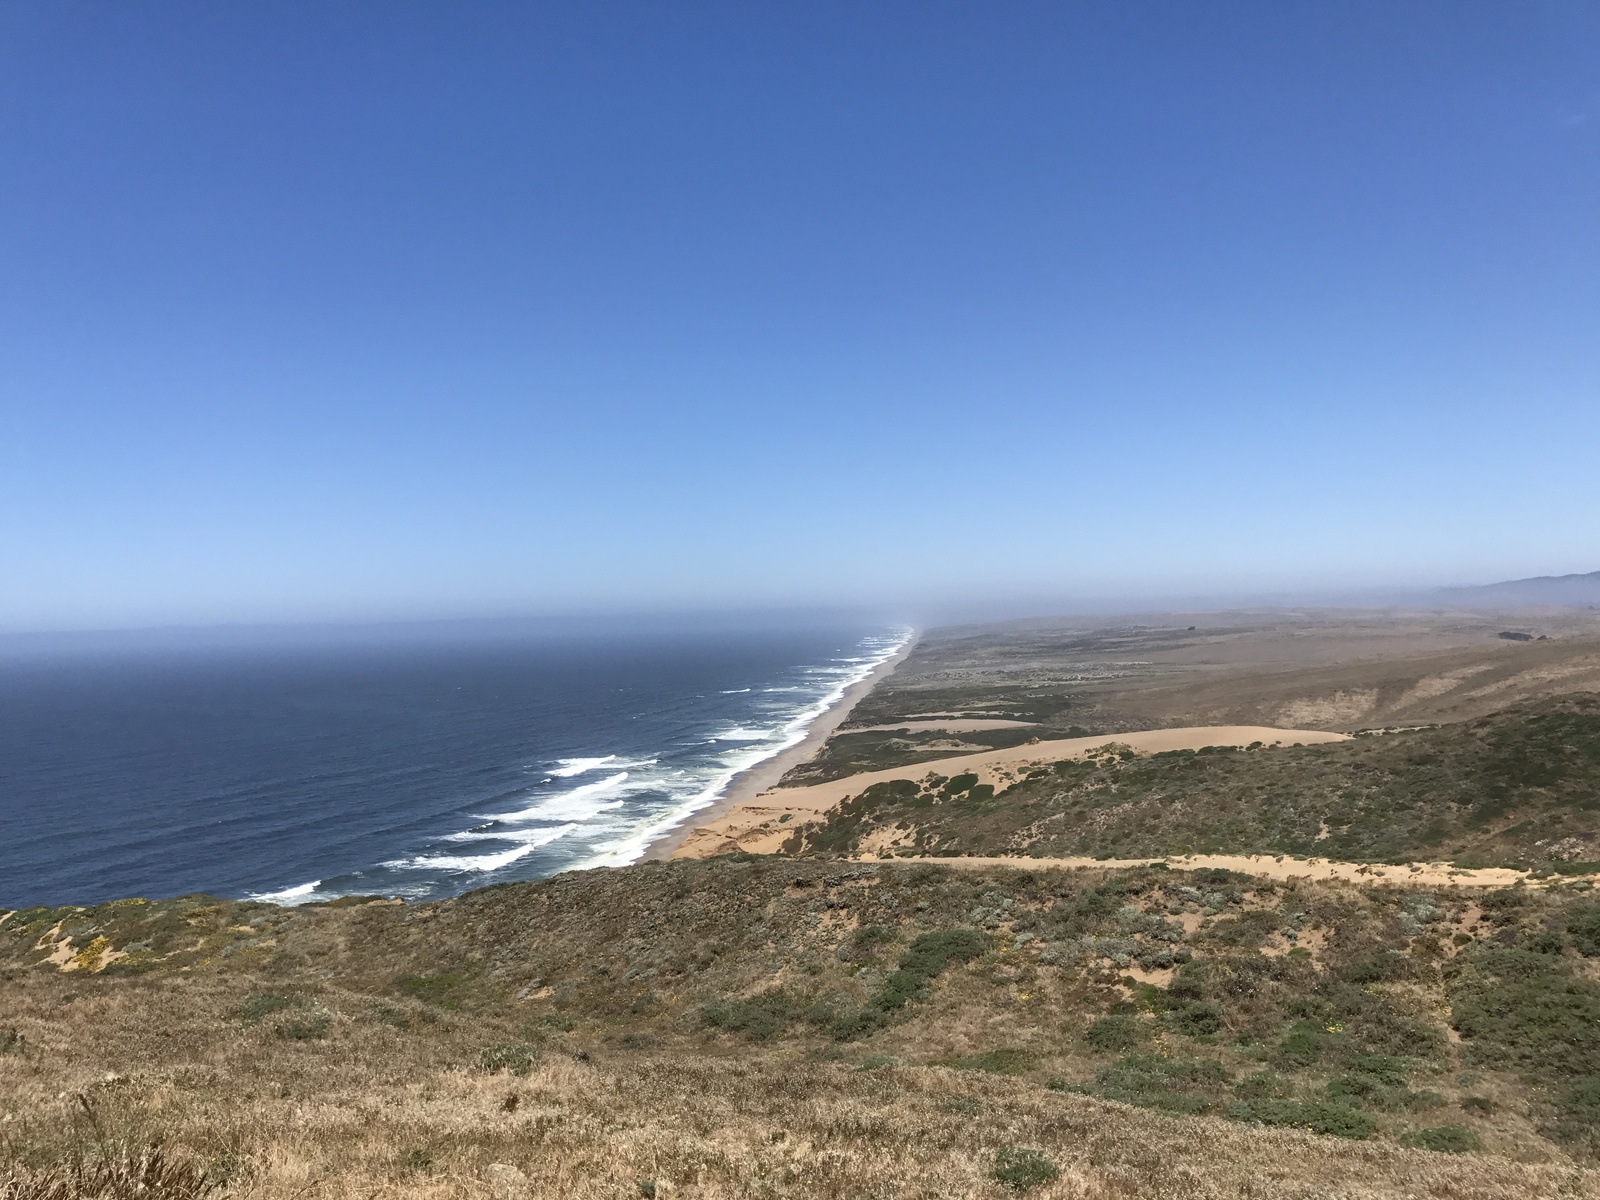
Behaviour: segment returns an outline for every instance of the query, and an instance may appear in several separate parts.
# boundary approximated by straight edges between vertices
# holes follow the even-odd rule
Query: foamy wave
[[[311,900],[320,884],[321,880],[315,880],[276,892],[246,894],[248,900],[291,906]]]
[[[596,782],[578,786],[570,791],[541,799],[530,807],[514,812],[492,815],[491,820],[509,823],[580,818],[602,810],[604,806],[596,806],[593,801],[598,797],[613,794],[622,789],[629,778],[629,772],[623,771]]]
[[[736,728],[715,735],[713,741],[760,741],[772,736],[772,731],[768,730],[734,727]]]
[[[504,851],[477,856],[433,855],[384,862],[383,867],[401,870],[438,870],[484,872],[498,870],[518,860],[542,846],[549,845],[579,828],[578,823],[569,823],[560,826],[532,831],[519,845]]]
[[[558,759],[559,767],[551,770],[550,774],[555,777],[570,777],[578,775],[615,761],[617,756],[613,754],[600,757]]]

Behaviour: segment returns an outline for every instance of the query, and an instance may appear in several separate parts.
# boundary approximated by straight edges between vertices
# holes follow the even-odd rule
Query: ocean
[[[0,906],[78,903],[195,893],[296,903],[362,893],[430,900],[488,884],[637,860],[654,839],[720,796],[737,773],[801,741],[810,723],[902,645],[910,631],[883,627],[622,629],[572,633],[525,631],[488,636],[108,649],[0,657]]]

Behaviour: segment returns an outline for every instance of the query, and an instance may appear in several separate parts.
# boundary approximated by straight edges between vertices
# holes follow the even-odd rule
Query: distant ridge
[[[1508,607],[1531,606],[1572,607],[1600,606],[1600,571],[1587,573],[1537,577],[1478,586],[1437,589],[1432,595],[1447,605],[1469,607]]]

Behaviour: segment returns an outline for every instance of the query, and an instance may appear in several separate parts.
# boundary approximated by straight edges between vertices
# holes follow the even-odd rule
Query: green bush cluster
[[[1458,1124],[1427,1128],[1403,1133],[1398,1140],[1405,1146],[1449,1153],[1462,1153],[1481,1149],[1481,1142],[1475,1133]]]
[[[739,1034],[755,1041],[771,1040],[786,1031],[797,1021],[806,1016],[811,1007],[806,1000],[780,989],[775,989],[748,999],[727,1001],[706,1006],[702,1011],[702,1019],[707,1025],[722,1031]]]
[[[1014,1190],[1023,1190],[1051,1182],[1059,1176],[1059,1170],[1039,1151],[1026,1148],[1007,1147],[997,1151],[992,1177],[999,1183]]]
[[[933,1065],[946,1066],[961,1070],[973,1070],[999,1074],[1015,1075],[1025,1073],[1036,1063],[1037,1057],[1032,1052],[1018,1048],[1001,1048],[969,1055],[933,1061]]]
[[[326,1037],[330,1030],[332,1022],[331,1014],[319,1011],[285,1021],[276,1027],[277,1036],[294,1041],[315,1041]]]
[[[1170,1112],[1189,1114],[1205,1113],[1216,1107],[1216,1091],[1231,1081],[1232,1075],[1221,1063],[1207,1059],[1188,1061],[1141,1053],[1131,1053],[1099,1071],[1090,1091],[1097,1096]]]
[[[1600,1125],[1600,984],[1578,975],[1560,954],[1534,949],[1478,943],[1463,951],[1450,970],[1451,1023],[1465,1040],[1464,1059],[1470,1063],[1513,1071],[1554,1086],[1554,1117],[1546,1131],[1565,1143],[1594,1142]]]
[[[478,1053],[477,1064],[480,1069],[491,1074],[507,1071],[519,1077],[529,1074],[539,1058],[539,1047],[525,1043],[502,1043],[484,1049]]]

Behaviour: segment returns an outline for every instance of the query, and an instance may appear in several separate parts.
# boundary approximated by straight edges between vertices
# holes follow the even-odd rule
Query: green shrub
[[[1472,1062],[1559,1079],[1600,1075],[1600,986],[1576,977],[1562,959],[1554,956],[1482,944],[1463,951],[1451,994],[1453,1026],[1468,1040],[1467,1053]]]
[[[480,1069],[491,1074],[508,1071],[517,1076],[527,1076],[537,1061],[539,1052],[537,1047],[523,1043],[504,1043],[479,1051],[478,1064]]]
[[[948,1059],[935,1060],[934,1065],[947,1066],[962,1070],[973,1070],[1004,1074],[1021,1074],[1027,1071],[1036,1060],[1035,1056],[1026,1050],[1015,1048],[1004,1048],[996,1050]]]
[[[1228,1107],[1229,1115],[1237,1119],[1273,1126],[1304,1128],[1322,1134],[1354,1139],[1367,1139],[1376,1131],[1376,1121],[1354,1108],[1339,1104],[1279,1099],[1258,1099],[1238,1102]]]
[[[873,1003],[886,1012],[903,1007],[909,1001],[918,997],[926,986],[953,962],[962,963],[979,957],[989,950],[993,940],[987,935],[975,929],[957,928],[926,933],[916,938],[900,959],[897,970],[886,979]]]
[[[855,1007],[839,1010],[817,1022],[830,1036],[839,1041],[848,1041],[869,1035],[884,1027],[890,1020],[889,1013],[873,1002],[858,1008]]]
[[[1114,1013],[1099,1019],[1088,1027],[1085,1038],[1093,1048],[1103,1051],[1123,1051],[1131,1049],[1145,1039],[1146,1031],[1142,1022],[1132,1014]]]
[[[523,1025],[524,1037],[530,1041],[538,1041],[552,1030],[566,1034],[577,1027],[578,1021],[569,1015],[558,1013],[547,1013],[530,1019]]]
[[[247,998],[238,1011],[239,1018],[249,1024],[257,1024],[267,1016],[291,1007],[303,1005],[305,1000],[297,994],[271,993],[263,992],[254,994]]]
[[[1017,1190],[1023,1190],[1054,1181],[1060,1172],[1042,1153],[1031,1149],[1006,1147],[997,1152],[992,1177],[1004,1186]]]
[[[1195,1037],[1216,1035],[1222,1028],[1222,1009],[1220,1005],[1208,1002],[1197,1002],[1188,1004],[1169,1013],[1166,1019],[1169,1026],[1175,1031],[1186,1036]]]
[[[1329,1036],[1323,1028],[1308,1019],[1296,1023],[1289,1033],[1280,1041],[1276,1053],[1279,1060],[1288,1067],[1301,1069],[1311,1066],[1320,1061],[1327,1046]]]
[[[1148,1054],[1130,1054],[1098,1072],[1092,1094],[1162,1111],[1191,1114],[1209,1111],[1215,1104],[1215,1091],[1232,1080],[1227,1069],[1214,1060],[1179,1061]]]
[[[807,1007],[804,1002],[781,990],[774,990],[746,1000],[735,1000],[709,1005],[702,1011],[702,1019],[706,1025],[758,1041],[770,1040],[784,1032],[802,1016]]]
[[[1385,1084],[1397,1086],[1405,1084],[1411,1073],[1411,1064],[1406,1060],[1391,1055],[1357,1055],[1348,1064],[1350,1070],[1373,1078]]]
[[[393,983],[397,989],[421,1001],[450,1010],[458,1009],[461,1003],[455,993],[468,981],[463,972],[438,972],[440,973],[410,975],[399,977]]]
[[[278,1036],[295,1041],[305,1041],[320,1040],[326,1036],[331,1026],[331,1015],[325,1012],[316,1012],[304,1017],[287,1021],[278,1026],[276,1031]]]
[[[1426,1128],[1402,1134],[1399,1139],[1402,1146],[1449,1153],[1460,1153],[1481,1149],[1481,1142],[1474,1133],[1461,1125],[1451,1124],[1439,1127]]]
[[[14,1029],[0,1030],[0,1054],[22,1053],[26,1045],[26,1040],[20,1032]]]
[[[1579,952],[1587,957],[1600,956],[1600,906],[1592,902],[1575,905],[1569,910],[1565,928]]]
[[[1263,1070],[1240,1081],[1234,1087],[1234,1094],[1243,1100],[1287,1098],[1293,1094],[1293,1082],[1271,1070]]]
[[[1592,1075],[1569,1080],[1560,1093],[1557,1104],[1560,1119],[1550,1131],[1558,1140],[1566,1142],[1595,1141],[1596,1131],[1600,1129],[1600,1077]]]

